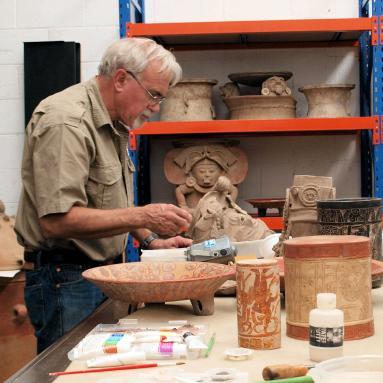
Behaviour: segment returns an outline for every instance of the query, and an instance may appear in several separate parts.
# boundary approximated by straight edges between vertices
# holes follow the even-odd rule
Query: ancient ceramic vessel
[[[246,260],[238,261],[236,265],[237,297],[238,342],[241,347],[256,349],[273,349],[281,347],[280,299],[279,271],[276,259],[257,259],[255,260]]]
[[[332,178],[328,177],[305,175],[294,175],[293,186],[286,190],[286,200],[283,215],[284,221],[279,243],[273,248],[277,255],[283,255],[283,242],[290,237],[297,237],[314,235],[318,234],[317,211],[317,201],[320,199],[331,199],[335,198],[336,189],[332,187]]]
[[[309,333],[308,321],[310,310],[316,307],[316,294],[323,292],[330,292],[337,294],[337,308],[343,310],[345,323],[345,340],[365,338],[374,335],[374,326],[371,296],[371,268],[370,245],[369,239],[361,236],[325,236],[319,235],[291,239],[284,242],[285,294],[287,330],[287,336],[299,339],[308,339]]]
[[[318,118],[322,117],[327,118],[325,117],[333,118],[350,116],[348,109],[349,99],[350,101],[351,91],[356,86],[353,84],[320,84],[316,85],[309,85],[299,88],[299,91],[303,92],[308,102],[308,113],[307,117]]]
[[[370,238],[372,249],[372,258],[378,260],[382,260],[382,237],[381,214],[381,198],[348,198],[344,199],[340,199],[317,201],[319,233],[325,235],[362,235]],[[374,287],[381,285],[381,281],[374,281]]]
[[[223,100],[230,112],[230,120],[257,119],[272,119],[295,118],[296,114],[296,100],[291,96],[274,96],[252,95],[245,95],[241,96],[235,96],[224,98]]]
[[[210,120],[215,118],[215,114],[211,99],[212,99],[212,88],[218,82],[214,80],[199,78],[195,78],[193,79],[184,79],[169,89],[166,99],[161,106],[160,115],[160,120],[165,121],[169,121]]]
[[[227,265],[203,262],[155,262],[149,263],[133,262],[99,267],[86,270],[82,276],[98,286],[106,295],[114,300],[121,302],[127,307],[127,311],[131,312],[135,310],[139,303],[153,303],[191,299],[194,315],[212,315],[214,311],[214,293],[226,280],[235,275],[235,268]]]
[[[14,230],[14,217],[11,217],[6,214],[4,204],[0,200],[0,270],[14,270],[21,269],[24,263],[24,248],[18,244]]]

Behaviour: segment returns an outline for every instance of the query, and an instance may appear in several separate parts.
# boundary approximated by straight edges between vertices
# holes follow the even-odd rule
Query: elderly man
[[[151,204],[141,207],[133,207],[132,175],[134,167],[127,152],[129,131],[141,125],[157,112],[168,91],[181,77],[181,68],[171,53],[150,39],[129,38],[117,41],[107,49],[100,63],[98,76],[87,82],[75,85],[45,99],[37,106],[27,127],[22,167],[23,188],[17,215],[15,229],[20,243],[25,249],[25,259],[30,268],[26,274],[25,300],[32,323],[35,327],[39,353],[90,314],[105,299],[101,291],[80,276],[84,269],[114,262],[124,251],[128,231],[146,248],[169,248],[189,246],[191,241],[178,235],[189,227],[191,215],[182,209],[170,204]]]

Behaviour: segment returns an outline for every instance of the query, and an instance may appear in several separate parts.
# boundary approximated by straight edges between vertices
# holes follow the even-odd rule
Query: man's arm
[[[40,218],[40,223],[43,234],[46,238],[68,238],[87,239],[108,237],[129,232],[136,233],[138,240],[142,240],[144,236],[150,232],[155,232],[161,235],[174,236],[183,232],[189,227],[191,220],[191,214],[176,206],[169,204],[151,204],[141,207],[133,207],[129,208],[106,210],[73,206],[67,213],[54,214],[50,214]],[[141,231],[145,229],[148,231]]]

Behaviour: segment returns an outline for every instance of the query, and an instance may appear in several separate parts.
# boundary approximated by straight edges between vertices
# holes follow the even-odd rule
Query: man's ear
[[[117,69],[113,75],[113,83],[116,91],[118,92],[122,92],[123,89],[126,84],[130,79],[130,75],[123,69]]]

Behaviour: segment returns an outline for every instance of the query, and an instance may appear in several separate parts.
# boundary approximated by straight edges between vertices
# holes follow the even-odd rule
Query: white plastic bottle
[[[310,337],[309,346],[310,360],[318,362],[343,355],[344,321],[343,311],[336,308],[336,295],[332,293],[319,293],[317,296],[317,308],[310,311],[309,316]]]

